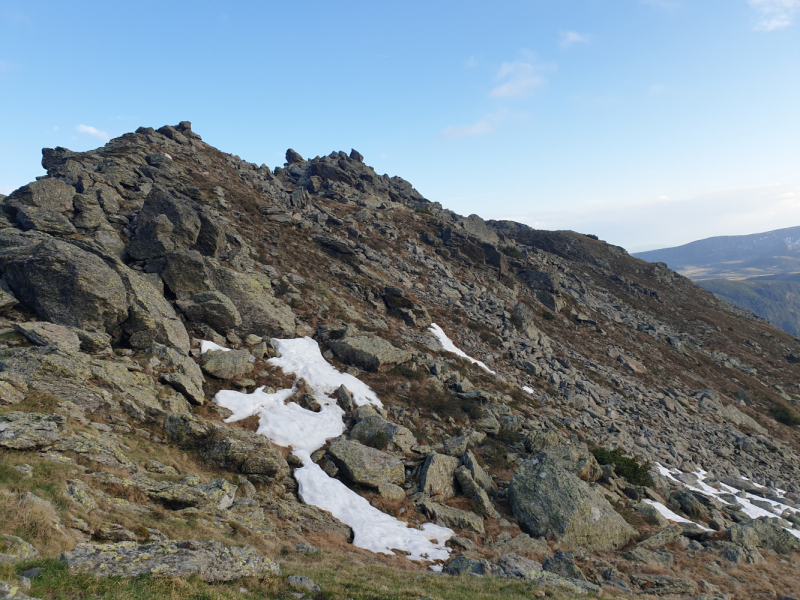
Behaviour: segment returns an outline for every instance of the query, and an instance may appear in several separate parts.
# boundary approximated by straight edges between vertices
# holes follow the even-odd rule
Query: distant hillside
[[[676,247],[637,253],[633,255],[649,262],[665,262],[669,267],[694,280],[719,279],[747,279],[766,275],[779,276],[785,274],[800,273],[800,226],[750,235],[712,237]]]
[[[732,304],[748,310],[760,316],[776,326],[796,336],[800,336],[800,282],[794,281],[771,281],[747,280],[741,281],[733,280],[717,279],[700,281],[696,282],[705,289],[713,293],[721,299]]]
[[[793,335],[800,335],[800,226],[767,232],[749,235],[712,237],[681,246],[633,254],[638,258],[651,262],[662,262],[697,283],[723,300],[752,312]]]

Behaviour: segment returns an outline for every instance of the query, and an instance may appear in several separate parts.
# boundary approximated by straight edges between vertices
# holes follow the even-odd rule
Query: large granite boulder
[[[122,324],[122,328],[129,336],[129,342],[132,347],[139,349],[149,348],[154,342],[179,349],[184,353],[188,353],[190,346],[189,336],[183,324],[178,317],[169,301],[141,275],[117,262],[116,269],[126,289],[130,317]]]
[[[214,350],[206,352],[203,356],[202,370],[206,373],[220,379],[231,379],[251,372],[253,368],[252,356],[248,349],[236,349],[227,351],[221,350]]]
[[[193,576],[207,582],[231,581],[245,577],[262,577],[281,574],[279,567],[274,561],[260,556],[254,548],[246,546],[240,547],[231,547],[215,541],[168,541],[138,545],[134,542],[124,542],[113,544],[79,544],[72,550],[62,554],[61,560],[66,563],[69,570],[75,572],[87,572],[99,577],[121,576],[132,577],[147,575],[154,577],[174,577],[187,578]]]
[[[456,495],[455,480],[455,471],[459,467],[460,463],[459,459],[450,456],[433,453],[428,455],[422,469],[420,476],[420,486],[422,491],[433,497],[439,497],[443,499],[448,499]]]
[[[193,295],[189,300],[178,301],[178,305],[188,319],[196,323],[205,323],[217,331],[225,332],[232,331],[242,324],[242,319],[237,308],[230,299],[219,291],[211,291]]]
[[[289,476],[289,468],[286,460],[277,448],[265,437],[252,432],[217,423],[202,421],[192,414],[167,415],[164,423],[164,427],[169,438],[183,448],[194,450],[207,462],[221,468],[241,473],[265,482],[281,481]]]
[[[26,230],[35,230],[54,235],[69,235],[77,233],[77,229],[62,213],[51,210],[30,206],[20,206],[17,210],[16,220]]]
[[[175,197],[169,192],[155,186],[146,198],[139,216],[136,232],[133,240],[126,249],[128,254],[138,260],[157,258],[175,250],[187,249],[195,243],[200,232],[201,222],[196,210],[185,200]]]
[[[37,313],[43,320],[93,331],[111,330],[128,318],[128,305],[125,287],[119,275],[100,258],[73,245],[42,234],[30,232],[25,234],[9,229],[0,231],[0,264],[5,272],[7,284],[19,300]]]
[[[597,461],[587,448],[586,444],[573,442],[564,438],[558,433],[551,431],[538,431],[526,437],[525,444],[528,451],[535,454],[542,452],[564,469],[576,475],[581,479],[590,483],[598,480],[602,475],[602,471]]]
[[[370,372],[385,371],[397,365],[409,361],[412,356],[411,352],[397,348],[389,342],[376,335],[346,337],[335,341],[331,344],[331,348],[338,358],[343,362]]]
[[[353,427],[350,436],[369,446],[398,451],[406,453],[410,452],[412,447],[417,446],[417,441],[412,432],[404,426],[393,423],[378,415],[374,415],[362,419]]]
[[[377,488],[386,483],[401,484],[405,481],[405,470],[402,461],[391,455],[369,447],[355,441],[339,439],[330,444],[328,451],[334,458],[342,473],[349,479],[355,483]]]
[[[76,190],[59,179],[49,177],[45,177],[22,187],[16,190],[3,201],[6,205],[13,208],[22,207],[34,207],[57,212],[68,212],[73,210],[73,200]]]
[[[241,317],[241,325],[235,330],[244,336],[254,333],[259,336],[283,338],[294,337],[296,325],[294,313],[288,305],[277,299],[271,293],[269,278],[262,273],[242,273],[220,265],[212,259],[206,259],[212,269],[216,289],[226,295],[236,307]]]
[[[544,454],[534,459],[523,462],[513,477],[509,487],[509,499],[515,516],[523,529],[534,535],[559,540],[565,549],[579,546],[591,550],[606,550],[623,546],[636,534],[635,530],[615,511],[604,497],[579,478],[566,470]]]

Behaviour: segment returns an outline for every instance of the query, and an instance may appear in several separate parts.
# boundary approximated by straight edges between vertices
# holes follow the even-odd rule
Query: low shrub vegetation
[[[590,450],[600,465],[614,465],[615,473],[619,476],[623,477],[630,483],[634,485],[645,486],[653,486],[653,481],[649,473],[650,467],[650,462],[642,464],[632,458],[622,455],[619,449],[610,450],[602,448],[595,448]]]

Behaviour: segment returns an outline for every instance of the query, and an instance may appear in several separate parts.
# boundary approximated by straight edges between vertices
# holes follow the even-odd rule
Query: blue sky
[[[574,229],[635,250],[679,244],[713,235],[748,233],[800,224],[800,0],[592,0],[340,2],[49,2],[0,0],[0,193],[6,193],[42,174],[40,148],[59,145],[84,151],[141,125],[158,127],[188,119],[207,142],[254,162],[280,166],[288,146],[308,157],[356,147],[378,172],[405,177],[425,196],[463,214],[477,213],[485,218],[509,218],[547,229]]]

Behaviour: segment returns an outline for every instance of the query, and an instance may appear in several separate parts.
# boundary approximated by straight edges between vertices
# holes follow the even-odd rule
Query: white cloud
[[[523,96],[528,94],[535,88],[547,83],[543,73],[554,68],[541,65],[538,61],[535,54],[529,51],[523,51],[521,60],[503,63],[498,71],[497,78],[501,83],[490,91],[490,98],[505,98]]]
[[[762,31],[767,32],[787,28],[793,24],[796,16],[800,13],[800,0],[748,0],[748,4],[758,13],[758,19],[754,29],[758,31]]]
[[[490,124],[484,120],[478,122],[473,124],[447,127],[442,133],[443,137],[447,138],[468,136],[484,134],[490,134],[495,133],[496,129]]]
[[[574,31],[561,31],[560,34],[560,46],[563,48],[567,48],[575,44],[580,43],[587,44],[590,40],[588,36],[580,34]]]
[[[108,133],[97,129],[94,127],[81,124],[76,127],[77,131],[81,133],[85,133],[103,140],[107,140],[111,138]]]

